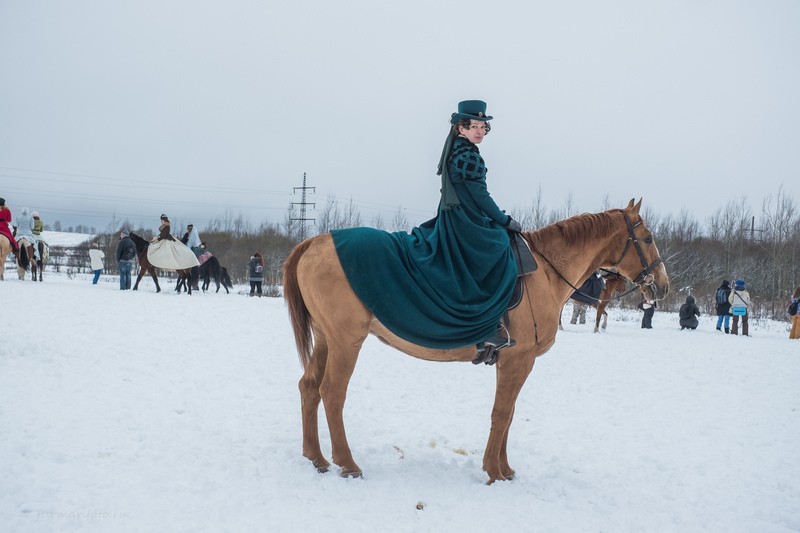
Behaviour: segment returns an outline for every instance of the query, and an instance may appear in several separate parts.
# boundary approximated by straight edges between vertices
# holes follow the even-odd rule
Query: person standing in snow
[[[733,317],[733,321],[731,331],[732,335],[738,335],[738,327],[740,316],[742,324],[742,336],[749,336],[748,329],[748,323],[749,309],[751,302],[749,293],[745,287],[745,281],[742,279],[736,279],[734,285],[734,289],[729,296],[729,300]]]
[[[724,331],[726,334],[730,333],[730,303],[728,300],[731,292],[730,285],[728,280],[723,280],[721,286],[715,291],[716,310],[718,317],[716,327],[716,331],[722,331],[723,321],[724,323]]]
[[[792,324],[789,339],[800,339],[800,314],[796,311],[794,315],[792,315]],[[800,304],[800,287],[797,287],[794,292],[791,298],[790,304],[794,304],[796,308],[799,302]]]
[[[119,237],[119,242],[116,249],[116,259],[120,276],[120,290],[129,290],[131,287],[131,273],[134,260],[136,256],[136,249],[135,244],[129,236],[128,230],[121,230]]]
[[[644,312],[644,314],[641,325],[641,329],[652,329],[652,319],[654,315],[655,310],[657,306],[657,302],[653,300],[650,300],[645,296],[639,306]]]
[[[96,285],[99,279],[101,273],[104,266],[103,260],[105,256],[103,251],[100,250],[98,243],[94,242],[89,250],[89,254],[90,258],[91,268],[94,272],[94,276],[92,284]]]
[[[264,260],[262,255],[260,252],[256,252],[251,257],[248,265],[249,273],[250,291],[249,296],[253,297],[257,293],[258,297],[262,297],[262,289],[264,266]]]

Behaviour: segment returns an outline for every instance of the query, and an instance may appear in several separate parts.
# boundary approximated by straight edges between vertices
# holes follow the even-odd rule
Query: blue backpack
[[[719,304],[723,304],[728,303],[728,298],[726,292],[724,288],[721,287],[717,289],[716,296],[716,302]]]

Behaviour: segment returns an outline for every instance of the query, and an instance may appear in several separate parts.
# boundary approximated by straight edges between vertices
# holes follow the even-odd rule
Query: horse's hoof
[[[342,468],[339,473],[340,477],[345,478],[363,478],[363,473],[359,470],[351,470]]]
[[[316,460],[312,460],[312,464],[316,469],[318,473],[326,473],[329,471],[330,463],[323,459],[318,459]]]

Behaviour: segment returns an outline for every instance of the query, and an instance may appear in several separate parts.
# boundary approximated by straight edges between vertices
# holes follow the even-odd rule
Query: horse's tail
[[[304,301],[298,285],[297,268],[299,261],[314,240],[309,239],[296,246],[285,261],[282,269],[283,279],[283,295],[288,307],[299,358],[305,369],[310,364],[313,347],[313,337],[311,327],[311,317]]]
[[[30,259],[27,253],[27,247],[23,245],[19,245],[19,259],[18,263],[21,268],[28,271],[30,264]]]
[[[233,285],[231,279],[227,270],[228,269],[224,267],[220,267],[221,271],[221,277],[223,286],[229,289],[233,289]]]

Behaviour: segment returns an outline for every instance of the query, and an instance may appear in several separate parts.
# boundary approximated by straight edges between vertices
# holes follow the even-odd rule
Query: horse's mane
[[[552,244],[563,239],[572,244],[579,244],[589,243],[607,235],[611,229],[613,221],[612,214],[622,213],[622,209],[612,209],[599,213],[587,213],[575,216],[549,225],[525,234],[526,238],[539,250],[546,249]]]
[[[137,249],[137,253],[140,252],[149,246],[149,242],[143,238],[136,234],[130,231],[129,236],[133,241]]]

